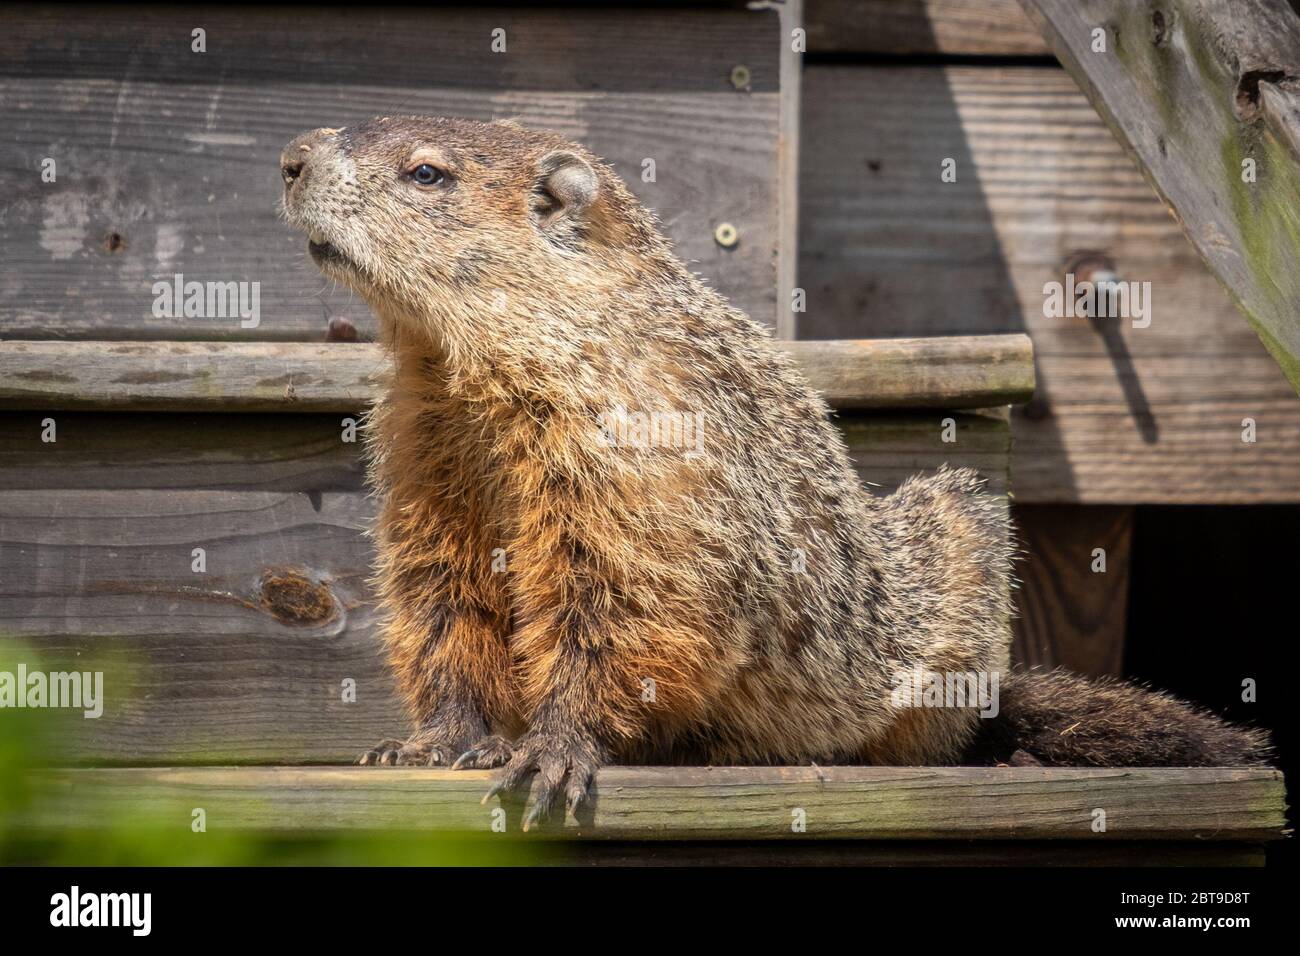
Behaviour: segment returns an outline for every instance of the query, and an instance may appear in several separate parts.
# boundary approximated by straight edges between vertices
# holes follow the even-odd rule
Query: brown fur
[[[999,760],[1019,749],[1050,765],[1089,766],[1236,766],[1263,765],[1272,756],[1268,735],[1263,731],[1230,725],[1211,713],[1161,692],[1110,679],[1088,680],[1062,670],[1018,672],[1008,675],[1001,688],[1001,705],[1006,716],[985,726],[972,753]]]
[[[971,745],[979,719],[971,708],[902,709],[890,706],[891,675],[917,666],[942,671],[1005,671],[1010,563],[1004,514],[971,472],[948,470],[908,481],[891,497],[873,497],[861,487],[825,405],[763,328],[729,306],[676,259],[648,214],[611,170],[581,147],[513,124],[387,117],[347,130],[306,133],[284,150],[285,215],[311,237],[321,270],[362,293],[376,313],[396,367],[391,389],[368,422],[373,482],[384,503],[378,526],[378,584],[391,662],[418,729],[408,742],[381,745],[362,762],[507,764],[500,786],[514,787],[536,769],[544,780],[533,820],[560,794],[577,803],[600,761],[953,763]],[[601,440],[600,415],[617,408],[704,414],[700,453]],[[419,162],[433,162],[444,174],[437,184],[415,182]]]

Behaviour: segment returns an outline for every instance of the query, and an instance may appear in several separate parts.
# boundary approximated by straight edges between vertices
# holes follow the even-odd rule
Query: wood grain
[[[344,442],[344,417],[327,415],[113,414],[67,412],[53,415],[59,441],[50,444],[41,440],[47,413],[0,413],[0,490],[118,490],[133,489],[230,491],[335,492],[364,492],[360,442]],[[1004,415],[997,413],[922,412],[836,416],[850,456],[864,482],[877,493],[887,493],[912,474],[932,470],[943,464],[974,468],[988,479],[990,489],[1001,496],[1007,493],[1011,438]],[[944,442],[949,417],[955,441]]]
[[[810,66],[805,74],[804,157],[801,179],[801,283],[808,292],[808,312],[800,317],[800,335],[811,339],[1022,331],[1033,338],[1038,375],[1036,399],[1014,415],[1016,498],[1028,503],[1252,503],[1300,501],[1300,399],[1158,199],[1064,71],[1037,67]],[[1044,317],[1044,283],[1063,280],[1068,263],[1087,250],[1107,256],[1124,279],[1151,282],[1153,313],[1149,329],[1113,321],[1098,328],[1085,319]],[[957,182],[939,182],[940,161],[948,156],[957,160]],[[1241,442],[1242,419],[1256,420],[1260,439],[1252,445]]]
[[[345,292],[333,290],[306,258],[304,239],[278,219],[278,154],[284,143],[306,128],[350,125],[377,115],[426,114],[486,119],[511,118],[579,140],[611,163],[641,200],[657,213],[681,256],[738,306],[769,325],[775,324],[780,189],[778,152],[780,31],[777,12],[733,4],[701,8],[451,8],[438,11],[436,29],[420,9],[316,9],[309,18],[290,8],[244,7],[92,8],[23,7],[6,11],[0,46],[0,188],[7,204],[0,220],[0,254],[7,266],[0,288],[0,322],[7,337],[321,340],[330,317],[346,315],[365,333],[374,330],[367,308]],[[152,283],[179,273],[191,281],[259,282],[261,318],[257,328],[241,329],[239,319],[155,318]],[[735,224],[741,241],[725,250],[712,237],[719,222]],[[207,53],[191,53],[190,33],[197,23],[207,30]],[[750,70],[748,88],[736,90],[728,77],[739,63]],[[491,52],[492,29],[506,30],[506,53]],[[42,182],[42,161],[56,161],[57,182]],[[656,160],[656,182],[641,181],[645,158]]]
[[[551,842],[545,847],[566,865],[667,866],[825,866],[932,867],[1115,866],[1142,867],[1181,866],[1258,867],[1266,865],[1265,845],[1251,842],[1157,841],[969,841],[965,840],[893,841],[826,841],[808,843],[743,841],[623,841]]]
[[[797,843],[822,840],[1074,840],[1101,843],[1134,840],[1280,840],[1285,823],[1283,779],[1278,771],[1243,769],[845,768],[694,768],[607,767],[597,774],[592,807],[566,823],[552,822],[535,835],[601,840],[749,840]],[[497,803],[479,806],[491,773],[397,768],[285,768],[121,769],[47,771],[35,779],[42,797],[20,826],[90,826],[105,807],[127,807],[154,824],[189,819],[189,807],[204,806],[210,826],[296,831],[384,828],[489,832]],[[518,831],[519,808],[513,801],[506,806],[509,832]],[[1106,832],[1092,832],[1094,808],[1106,810]],[[794,810],[804,811],[807,832],[791,832]]]
[[[1181,223],[1184,233],[1225,287],[1295,388],[1300,389],[1300,274],[1294,267],[1300,252],[1300,214],[1294,197],[1300,192],[1300,17],[1286,0],[1169,0],[1157,7],[1120,0],[1021,0],[1029,16]],[[1103,24],[1109,43],[1105,54],[1092,53],[1093,31]],[[1248,182],[1243,163],[1256,163],[1255,178]]]
[[[148,411],[232,411],[347,412],[365,407],[381,394],[389,366],[380,346],[359,344],[219,343],[147,343],[0,341],[0,408],[35,409],[94,409]],[[851,410],[885,408],[961,408],[1002,405],[1028,400],[1034,388],[1032,347],[1023,334],[871,341],[780,342],[802,366],[810,382],[833,407]]]
[[[40,439],[47,413],[0,413],[0,490],[118,490],[125,489],[305,492],[363,492],[364,470],[359,443],[344,442],[345,419],[352,415],[236,414],[215,413],[159,415],[60,412],[53,415],[58,441],[49,444]]]
[[[860,53],[900,55],[930,54],[1000,56],[1049,56],[1050,47],[1028,20],[1016,0],[807,0],[807,26],[810,52],[843,54]]]
[[[1012,487],[1009,474],[1012,458],[1012,436],[1004,413],[991,410],[985,413],[963,413],[940,411],[868,416],[843,416],[838,419],[850,457],[861,479],[875,493],[888,493],[912,475],[932,471],[943,464],[977,469],[986,480],[989,492],[1004,498]],[[954,440],[950,442],[943,440],[950,430]]]
[[[364,533],[373,518],[374,502],[358,493],[334,493],[131,489],[112,491],[6,491],[0,498],[0,634],[13,659],[55,670],[68,666],[105,672],[104,716],[68,722],[55,749],[69,762],[296,762],[344,760],[406,725],[383,662],[367,580],[372,548]],[[194,548],[206,551],[206,573],[192,571]],[[343,702],[343,680],[356,681],[356,703]]]
[[[1012,509],[1022,558],[1016,568],[1021,585],[1014,592],[1017,607],[1012,654],[1014,663],[1049,669],[1058,666],[1089,676],[1121,676],[1125,641],[1133,527],[1132,506],[1021,505]],[[1094,571],[1094,550],[1105,550],[1105,572]]]

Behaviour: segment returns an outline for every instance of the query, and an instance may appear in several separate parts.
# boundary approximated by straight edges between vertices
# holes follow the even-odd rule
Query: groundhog
[[[389,658],[416,730],[366,752],[360,763],[502,769],[488,796],[521,788],[538,774],[524,827],[544,818],[560,798],[575,810],[602,763],[950,765],[979,750],[991,760],[1095,765],[1260,763],[1268,756],[1265,737],[1158,693],[1068,675],[1008,672],[1011,549],[1005,512],[972,471],[945,468],[876,497],[861,485],[827,407],[765,330],[692,275],[614,171],[578,144],[512,123],[390,116],[345,129],[317,129],[292,140],[281,155],[285,218],[307,235],[310,255],[324,274],[357,291],[372,307],[395,366],[391,386],[368,416],[370,476],[383,504],[377,525],[377,588]],[[984,721],[972,706],[909,706],[908,674],[1001,674],[998,717]],[[646,422],[691,423],[691,442],[647,440]]]

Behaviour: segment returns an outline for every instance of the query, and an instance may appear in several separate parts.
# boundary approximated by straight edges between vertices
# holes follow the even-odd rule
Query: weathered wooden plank
[[[1132,506],[1031,505],[1014,507],[1013,513],[1022,558],[1016,567],[1020,585],[1014,592],[1018,614],[1013,623],[1014,637],[1012,659],[1018,663],[1049,669],[1058,665],[1082,674],[1119,676],[1122,671],[1127,616],[1133,522]],[[1104,569],[1095,553],[1096,549],[1104,550]]]
[[[810,53],[915,55],[920,54],[1019,56],[1050,56],[1050,47],[1025,16],[1016,0],[807,0],[807,27]]]
[[[144,416],[136,414],[62,413],[53,414],[58,442],[41,441],[47,413],[0,413],[0,490],[109,490],[128,489],[303,492],[313,496],[325,492],[363,492],[364,480],[359,442],[344,442],[344,417],[325,415],[249,415],[185,414]],[[910,475],[937,468],[941,463],[974,468],[986,476],[994,493],[1006,494],[1011,441],[1005,418],[995,413],[919,412],[836,417],[860,477],[879,494],[890,491]],[[948,417],[953,423],[951,443],[944,440]]]
[[[1300,389],[1300,276],[1294,265],[1300,254],[1300,211],[1294,199],[1300,191],[1300,15],[1284,0],[1254,0],[1246,4],[1224,0],[1169,0],[1158,5],[1113,0],[1022,0],[1023,7],[1184,227],[1185,234],[1223,283],[1295,388]],[[1094,31],[1104,27],[1105,52],[1094,52]]]
[[[785,345],[802,365],[814,387],[837,409],[904,408],[971,408],[1008,405],[1028,401],[1034,391],[1033,346],[1026,335],[994,335],[835,341],[799,341]]]
[[[878,768],[847,767],[699,768],[608,767],[597,773],[591,805],[576,820],[544,826],[538,834],[588,839],[812,841],[832,839],[919,840],[947,839],[1124,841],[1131,840],[1275,840],[1286,826],[1284,785],[1279,771],[1246,769]],[[20,827],[92,826],[105,807],[128,808],[158,826],[175,819],[187,823],[194,805],[205,808],[208,826],[294,831],[386,828],[490,832],[497,802],[480,806],[490,773],[397,768],[127,768],[44,772],[36,778],[41,796]],[[1106,832],[1093,833],[1094,809],[1106,810]],[[518,804],[506,804],[509,831],[518,831]],[[795,812],[802,811],[807,831],[792,832]]]
[[[381,347],[369,344],[210,342],[193,343],[171,342],[132,343],[102,342],[10,341],[0,343],[4,399],[8,407],[34,409],[90,409],[142,411],[293,412],[360,411],[381,395],[390,364]]]
[[[363,492],[364,481],[359,442],[344,441],[344,417],[325,415],[249,415],[187,414],[144,416],[134,414],[58,413],[53,416],[58,440],[52,444],[41,440],[46,413],[0,413],[0,490],[70,490],[159,489],[228,491]],[[920,412],[837,417],[851,456],[863,480],[878,491],[890,491],[910,475],[946,464],[980,470],[999,494],[1006,492],[1011,440],[1005,420],[995,414]],[[952,418],[954,442],[944,442],[946,418]]]
[[[909,414],[844,417],[839,419],[851,459],[862,481],[876,493],[888,493],[912,475],[933,470],[943,463],[977,469],[988,481],[988,488],[994,494],[1005,496],[1011,486],[1009,474],[1012,451],[1012,436],[1004,414],[991,410],[987,413],[920,412]],[[953,441],[944,440],[950,434]]]
[[[289,8],[204,6],[157,8],[106,5],[91,12],[33,6],[7,10],[0,42],[0,187],[7,201],[0,223],[0,255],[7,267],[0,288],[0,321],[9,337],[319,340],[331,315],[347,315],[368,332],[372,319],[348,293],[330,289],[306,259],[302,238],[278,219],[278,152],[293,135],[316,126],[345,126],[374,116],[406,113],[516,119],[580,140],[613,164],[636,194],[660,215],[680,254],[736,304],[766,324],[775,324],[780,187],[778,167],[780,30],[778,13],[731,4],[697,8],[639,6],[633,9],[464,7],[439,10],[435,29],[420,9],[318,9],[308,18]],[[259,323],[245,329],[238,318],[161,318],[154,315],[153,283],[180,273],[190,281],[259,282]],[[718,246],[713,231],[720,222],[735,224],[741,240],[731,249]],[[191,52],[191,30],[206,29],[207,53]],[[493,29],[505,30],[506,53],[493,53]],[[44,159],[56,161],[56,182],[42,181]],[[730,82],[738,64],[749,70],[743,89]],[[646,158],[655,161],[655,182],[642,181]]]
[[[801,283],[808,292],[808,312],[799,318],[802,337],[831,338],[1025,331],[1033,338],[1038,375],[1035,401],[1014,413],[1016,498],[1022,502],[1173,503],[1300,501],[1300,399],[1069,76],[1058,69],[808,66],[805,80],[804,153],[801,176]],[[1146,329],[1115,320],[1098,328],[1084,318],[1044,316],[1044,284],[1064,280],[1068,264],[1090,249],[1110,259],[1123,279],[1151,282],[1152,322]],[[940,162],[946,157],[957,159],[957,183],[940,183]],[[1245,417],[1258,423],[1257,443],[1240,441]]]
[[[23,409],[96,409],[150,411],[356,411],[379,396],[388,362],[380,346],[363,344],[235,343],[143,343],[0,341],[0,407]],[[843,409],[930,407],[951,408],[994,406],[1027,400],[1033,392],[1032,348],[1027,336],[1006,335],[895,340],[780,343],[801,363],[813,386],[835,407]]]
[[[562,865],[669,866],[854,866],[905,867],[958,866],[1001,867],[1096,866],[1161,867],[1176,866],[1257,867],[1266,866],[1265,846],[1249,842],[1105,841],[941,841],[849,841],[830,840],[804,843],[743,841],[567,841],[555,841],[530,847],[535,852],[544,845],[548,858],[531,861],[535,865],[555,862]]]
[[[69,720],[54,747],[68,760],[106,762],[316,762],[342,760],[405,724],[382,659],[367,578],[372,550],[366,535],[375,502],[358,493],[165,491],[144,489],[107,492],[5,491],[0,500],[0,649],[16,661],[57,670],[68,665],[105,672],[103,717]],[[343,701],[343,680],[356,681],[356,703]],[[203,548],[206,571],[195,572],[195,548]]]
[[[0,490],[84,489],[102,491],[124,489],[309,492],[363,492],[364,472],[359,442],[345,442],[345,421],[354,415],[314,415],[193,413],[144,416],[130,413],[0,412]],[[54,419],[57,442],[42,441],[43,420]]]
[[[1190,345],[1173,345],[1176,354],[1138,356],[1117,380],[1112,359],[1096,355],[1042,360],[1039,376],[1050,393],[1052,380],[1074,383],[1066,396],[1041,409],[1032,405],[1012,419],[1018,457],[1015,468],[1018,497],[1025,502],[1076,502],[1088,504],[1251,504],[1300,502],[1300,403],[1282,374],[1257,342],[1247,344],[1254,355],[1233,354],[1238,341],[1219,343],[1213,338]],[[1247,419],[1256,425],[1256,442],[1243,442]]]

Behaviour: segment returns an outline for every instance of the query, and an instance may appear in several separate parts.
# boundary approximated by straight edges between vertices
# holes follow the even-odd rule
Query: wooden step
[[[0,341],[0,409],[265,412],[352,412],[360,409],[378,397],[389,364],[380,346],[370,344]],[[1033,346],[1024,334],[830,341],[777,341],[801,364],[812,385],[837,409],[920,408],[958,409],[1008,405],[1028,401],[1034,390]]]
[[[104,671],[108,697],[103,718],[71,721],[60,736],[61,754],[77,764],[303,764],[347,761],[380,738],[406,727],[382,653],[372,595],[367,585],[374,548],[367,536],[377,505],[365,487],[360,441],[344,442],[342,418],[356,414],[375,394],[385,361],[375,345],[310,344],[5,342],[0,343],[0,406],[28,408],[0,414],[0,633],[21,643],[28,663]],[[1006,500],[1011,439],[1004,408],[960,412],[945,408],[1015,401],[1033,389],[1032,357],[1027,337],[1009,335],[918,340],[800,343],[788,346],[840,411],[836,417],[859,475],[880,494],[943,463],[975,467]],[[207,572],[192,570],[194,548],[205,549]],[[56,422],[57,442],[42,441],[46,418]],[[344,680],[355,681],[356,702],[341,699]],[[955,441],[944,441],[949,417]]]
[[[544,825],[542,833],[594,840],[710,840],[737,841],[880,840],[1272,841],[1285,836],[1285,796],[1282,775],[1275,770],[1213,768],[1092,769],[1072,768],[740,767],[609,767],[598,772],[592,806],[574,819]],[[491,773],[413,768],[312,767],[77,769],[42,771],[32,776],[36,796],[29,811],[16,821],[21,828],[93,827],[110,808],[130,808],[138,823],[187,825],[193,808],[204,808],[209,826],[281,831],[362,830],[435,830],[491,833],[498,799],[481,806]],[[519,805],[507,803],[507,832],[518,831]]]

